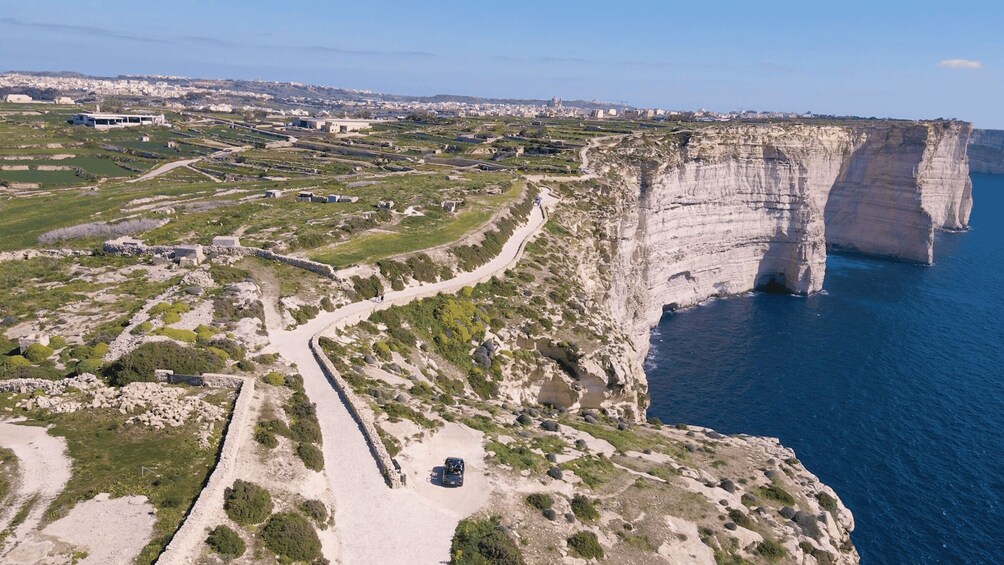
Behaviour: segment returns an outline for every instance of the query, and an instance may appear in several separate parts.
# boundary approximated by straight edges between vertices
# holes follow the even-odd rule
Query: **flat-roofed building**
[[[166,125],[165,115],[139,114],[86,113],[80,113],[75,115],[67,122],[73,125],[79,125],[101,129],[106,129],[150,125]]]
[[[240,247],[239,238],[236,236],[215,236],[212,241],[212,246],[229,247]]]
[[[4,96],[4,102],[11,103],[29,103],[33,101],[32,97],[28,95],[22,94],[8,94]]]

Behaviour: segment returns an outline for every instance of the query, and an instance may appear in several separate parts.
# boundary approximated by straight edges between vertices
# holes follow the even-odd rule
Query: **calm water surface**
[[[823,293],[806,298],[762,294],[723,300],[665,316],[654,333],[647,367],[652,398],[649,414],[668,422],[686,422],[709,426],[723,432],[774,436],[796,451],[801,461],[839,494],[855,515],[856,529],[852,536],[865,564],[934,563],[1004,563],[1004,239],[1004,176],[973,175],[975,204],[969,233],[939,234],[935,248],[936,264],[926,267],[852,256],[830,256]]]

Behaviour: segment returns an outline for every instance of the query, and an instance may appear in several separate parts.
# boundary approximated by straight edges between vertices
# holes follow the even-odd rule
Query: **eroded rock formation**
[[[932,263],[935,229],[965,230],[972,204],[966,149],[971,127],[963,122],[933,122],[883,122],[858,125],[754,124],[712,126],[655,138],[650,134],[626,137],[599,154],[600,173],[619,195],[622,212],[614,229],[616,244],[608,303],[615,317],[622,321],[642,351],[647,350],[648,329],[657,323],[664,309],[688,307],[714,296],[733,295],[760,288],[775,287],[806,295],[822,289],[827,247],[923,263]]]

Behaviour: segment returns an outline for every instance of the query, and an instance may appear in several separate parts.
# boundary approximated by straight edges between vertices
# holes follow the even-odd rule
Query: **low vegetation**
[[[268,490],[256,484],[241,480],[236,480],[233,485],[225,490],[224,509],[229,517],[235,522],[242,525],[251,525],[260,523],[266,520],[273,510],[273,504],[271,496]]]
[[[602,559],[604,556],[604,551],[595,533],[588,531],[581,531],[574,534],[567,539],[568,546],[578,555],[585,559]]]
[[[246,544],[237,532],[226,526],[220,525],[212,530],[206,540],[207,545],[216,553],[227,559],[232,559],[242,556],[246,550]]]
[[[502,531],[498,518],[480,519],[472,518],[461,520],[456,529],[451,543],[451,565],[525,565],[524,559],[516,543],[507,534]]]
[[[306,518],[296,513],[281,513],[272,516],[261,530],[260,537],[265,546],[280,556],[293,561],[304,561],[309,562],[321,556],[321,543],[316,532]]]

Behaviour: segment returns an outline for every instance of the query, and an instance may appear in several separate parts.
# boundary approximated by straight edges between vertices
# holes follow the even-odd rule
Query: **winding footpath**
[[[474,271],[462,273],[453,279],[410,287],[385,294],[384,302],[363,301],[350,304],[329,313],[323,313],[313,320],[290,331],[270,331],[271,348],[296,365],[303,378],[307,394],[318,407],[318,416],[324,439],[325,472],[336,502],[335,525],[340,545],[338,560],[345,564],[429,564],[449,561],[450,541],[458,522],[469,513],[469,501],[463,500],[462,489],[456,489],[457,504],[451,504],[451,497],[434,501],[422,497],[411,487],[392,489],[387,487],[360,429],[314,357],[309,345],[312,337],[331,333],[368,317],[372,312],[442,293],[449,293],[487,280],[513,266],[519,259],[526,245],[546,222],[545,208],[557,202],[546,189],[541,189],[542,205],[533,208],[528,222],[515,231],[496,258]]]

